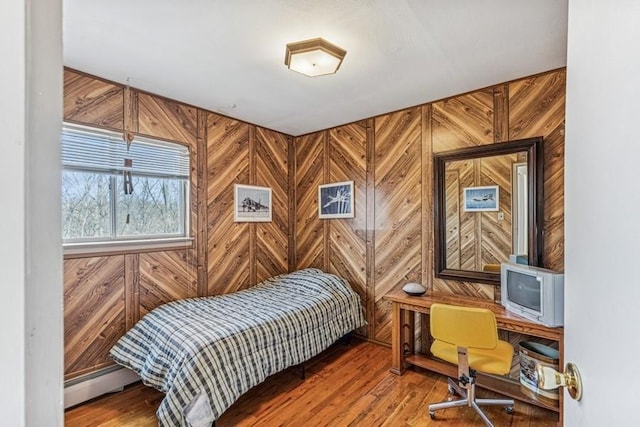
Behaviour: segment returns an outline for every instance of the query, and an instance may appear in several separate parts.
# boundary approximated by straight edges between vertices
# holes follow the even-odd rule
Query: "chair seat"
[[[501,375],[505,375],[509,373],[511,366],[514,350],[513,346],[506,341],[498,340],[496,348],[488,350],[480,349],[468,349],[469,366],[476,371],[493,374]],[[431,353],[437,357],[453,364],[458,364],[457,346],[440,341],[435,340],[431,347]]]

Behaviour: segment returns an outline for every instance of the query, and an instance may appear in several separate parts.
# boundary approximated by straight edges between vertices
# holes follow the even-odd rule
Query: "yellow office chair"
[[[468,406],[474,408],[488,426],[494,426],[479,405],[494,405],[505,406],[508,413],[513,413],[514,400],[508,399],[476,399],[475,390],[475,371],[493,374],[506,375],[510,371],[514,350],[512,345],[507,342],[498,339],[497,326],[495,316],[490,310],[477,308],[454,306],[436,303],[431,306],[430,315],[430,328],[434,341],[431,347],[431,353],[436,357],[458,365],[458,382],[448,379],[450,393],[462,396],[460,400],[447,401],[429,405],[429,415],[433,419],[437,410],[453,407]]]
[[[487,272],[495,272],[500,273],[501,271],[501,265],[499,264],[484,264],[482,270],[482,271]]]

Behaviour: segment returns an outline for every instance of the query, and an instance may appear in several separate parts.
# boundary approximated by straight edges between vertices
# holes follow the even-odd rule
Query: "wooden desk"
[[[433,371],[454,378],[458,375],[456,366],[425,355],[414,353],[415,329],[415,312],[429,315],[431,304],[436,303],[487,308],[494,312],[499,329],[536,337],[544,338],[559,342],[560,366],[564,366],[563,359],[563,328],[551,328],[538,324],[506,311],[502,306],[491,301],[472,298],[449,294],[430,293],[417,297],[407,295],[403,290],[395,290],[382,297],[392,302],[392,361],[391,372],[401,376],[407,366],[412,365]],[[562,391],[560,395],[560,401],[558,406],[552,406],[530,398],[521,392],[519,381],[514,379],[477,373],[477,386],[491,390],[525,402],[550,409],[559,413],[562,406]],[[429,335],[429,330],[422,332]]]

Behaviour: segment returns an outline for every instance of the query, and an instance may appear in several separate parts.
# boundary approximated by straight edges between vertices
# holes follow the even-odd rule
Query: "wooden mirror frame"
[[[527,152],[528,194],[527,206],[528,214],[528,257],[529,265],[538,266],[542,265],[543,231],[543,164],[542,137],[531,138],[458,149],[434,154],[434,215],[435,237],[434,241],[435,257],[435,275],[438,278],[500,285],[500,273],[491,272],[450,269],[446,268],[446,229],[445,170],[447,162],[518,153]]]

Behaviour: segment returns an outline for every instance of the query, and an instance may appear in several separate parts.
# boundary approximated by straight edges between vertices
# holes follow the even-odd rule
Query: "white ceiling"
[[[69,67],[203,108],[295,136],[331,127],[564,66],[566,62],[567,0],[164,0],[64,0],[64,64]],[[284,64],[285,44],[319,36],[347,50],[347,55],[337,74],[311,78],[288,70]]]

